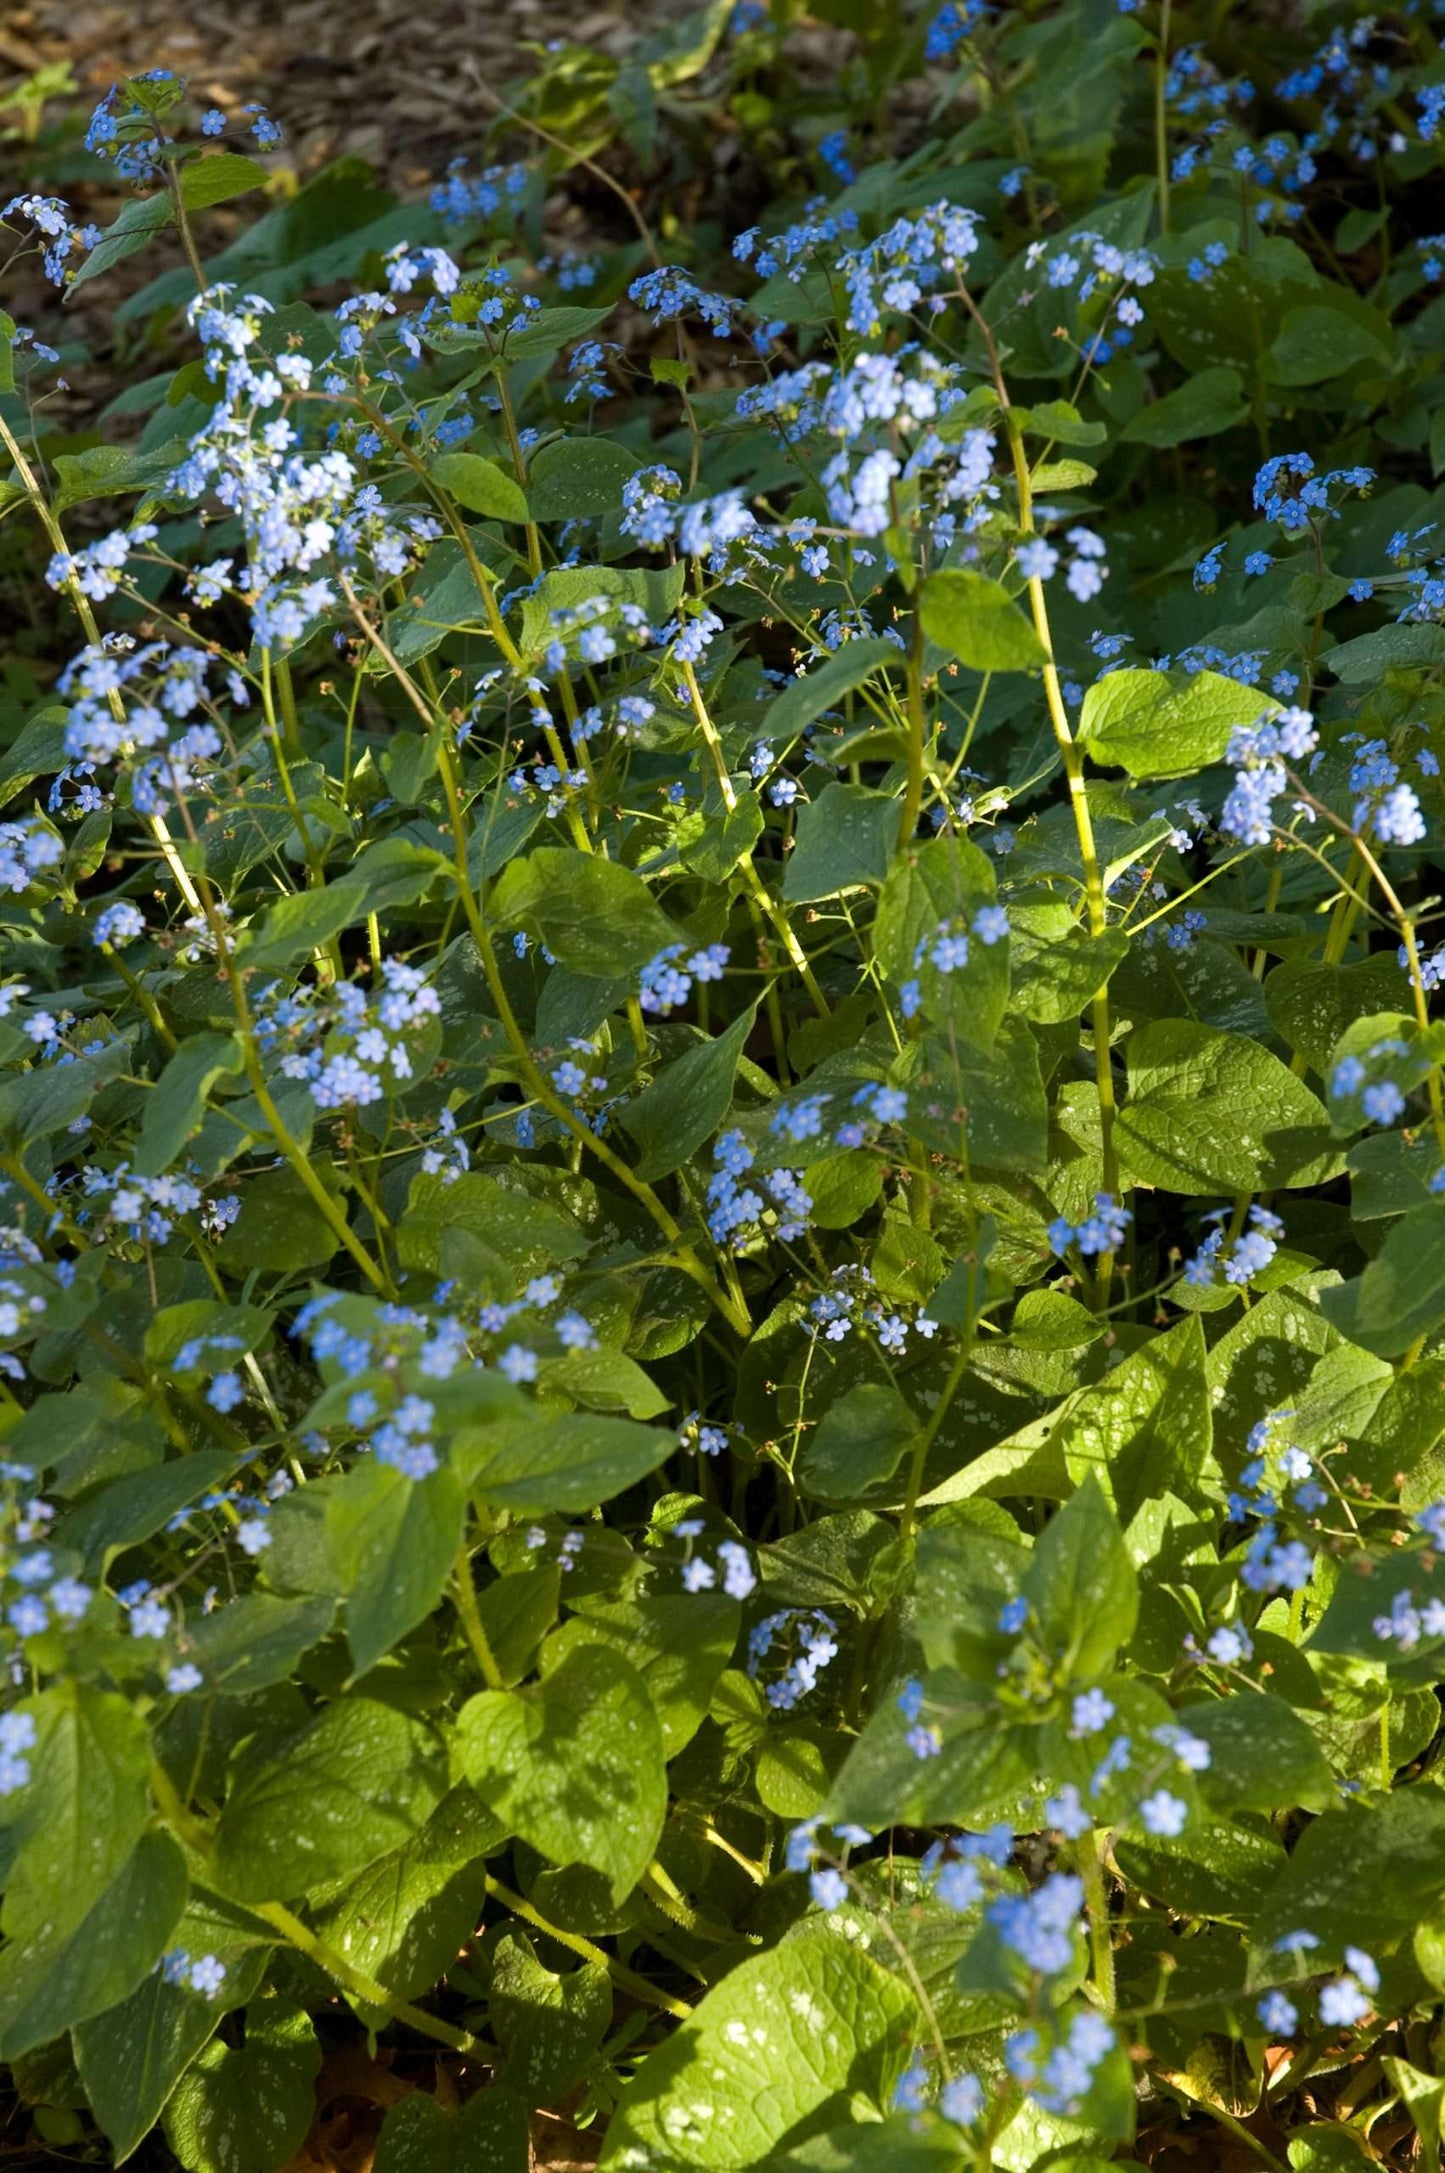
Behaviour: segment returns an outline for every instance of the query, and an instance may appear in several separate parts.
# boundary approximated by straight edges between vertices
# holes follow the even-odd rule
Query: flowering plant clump
[[[16,2147],[195,2173],[599,2162],[622,2173],[1093,2172],[1109,2162],[1438,2167],[1445,1960],[1445,860],[1445,437],[1439,393],[1445,66],[1428,9],[1307,11],[1258,34],[1184,1],[856,6],[725,0],[609,56],[564,42],[423,201],[402,202],[344,162],[249,205],[290,154],[262,104],[224,112],[163,71],[117,83],[80,133],[36,131],[1,227],[13,315],[0,315],[0,510],[23,627],[0,694],[0,2045]],[[65,305],[102,280],[134,375],[83,430],[71,375],[100,376]]]

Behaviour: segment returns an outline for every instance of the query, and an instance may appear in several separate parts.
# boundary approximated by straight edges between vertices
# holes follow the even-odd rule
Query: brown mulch
[[[401,191],[415,190],[458,155],[475,154],[489,113],[467,75],[473,67],[499,92],[526,75],[538,47],[559,38],[616,52],[682,10],[673,0],[638,0],[598,6],[595,0],[227,0],[24,0],[0,11],[0,93],[42,65],[68,60],[83,93],[98,98],[118,76],[160,66],[188,76],[198,94],[227,110],[260,98],[286,130],[286,158],[303,177],[343,153],[364,157]]]

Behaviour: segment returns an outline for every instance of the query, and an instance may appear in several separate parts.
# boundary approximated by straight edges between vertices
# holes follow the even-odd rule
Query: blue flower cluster
[[[1061,1257],[1073,1245],[1087,1258],[1117,1251],[1123,1244],[1133,1218],[1132,1211],[1125,1209],[1108,1193],[1096,1194],[1093,1212],[1077,1225],[1064,1216],[1057,1217],[1048,1227],[1048,1241],[1054,1253]]]
[[[786,1656],[781,1672],[764,1684],[765,1699],[774,1710],[791,1710],[816,1687],[819,1675],[838,1654],[837,1625],[831,1616],[819,1608],[787,1607],[763,1619],[749,1632],[747,1674],[755,1681],[761,1678],[765,1665],[772,1665],[775,1646]]]
[[[1184,1281],[1194,1287],[1212,1287],[1222,1271],[1225,1282],[1242,1287],[1261,1274],[1274,1259],[1284,1228],[1281,1218],[1258,1203],[1252,1203],[1248,1211],[1248,1228],[1230,1241],[1224,1227],[1229,1210],[1217,1210],[1205,1219],[1215,1224],[1184,1268]]]
[[[1224,758],[1237,769],[1234,784],[1224,804],[1220,819],[1221,830],[1249,845],[1267,844],[1272,834],[1274,802],[1289,789],[1285,761],[1300,761],[1320,744],[1312,715],[1303,709],[1290,708],[1255,725],[1234,730]]]
[[[772,1169],[759,1177],[765,1192],[738,1183],[753,1167],[756,1159],[741,1131],[734,1128],[721,1135],[712,1153],[715,1167],[707,1188],[707,1227],[715,1242],[741,1252],[760,1237],[765,1216],[772,1215],[772,1233],[785,1243],[801,1237],[806,1229],[813,1202],[802,1186],[800,1172],[784,1168]]]

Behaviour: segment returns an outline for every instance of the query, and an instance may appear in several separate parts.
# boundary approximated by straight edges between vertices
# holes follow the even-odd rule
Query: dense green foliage
[[[347,163],[286,189],[266,114],[205,112],[171,76],[120,84],[79,137],[55,106],[27,132],[27,186],[4,215],[32,293],[37,239],[58,293],[31,331],[0,317],[0,536],[15,619],[0,833],[0,1568],[8,1691],[0,1722],[0,2039],[21,2126],[74,2158],[237,2173],[328,2163],[315,2116],[380,2075],[376,2173],[528,2167],[530,2136],[595,2127],[605,2168],[1074,2172],[1184,2149],[1306,2173],[1438,2156],[1445,1891],[1439,1680],[1445,1629],[1445,1027],[1434,1018],[1445,741],[1445,306],[1437,200],[1445,73],[1428,12],[1306,7],[1294,27],[1193,8],[829,0],[826,80],[797,0],[723,0],[615,60],[563,44],[493,124],[484,159],[409,205]],[[67,296],[113,282],[119,386],[91,435],[53,425]],[[66,179],[110,207],[103,236],[48,191]]]

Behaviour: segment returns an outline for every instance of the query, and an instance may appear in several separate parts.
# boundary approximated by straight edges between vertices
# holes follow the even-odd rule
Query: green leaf
[[[535,522],[566,520],[621,510],[623,487],[639,466],[635,456],[616,441],[598,436],[558,439],[539,449],[529,465],[526,501]]]
[[[556,2105],[587,2076],[612,2020],[613,2004],[610,1978],[603,1964],[588,1962],[565,1973],[555,1973],[540,1963],[530,1939],[519,1927],[503,1931],[492,1950],[492,1971],[488,2009],[491,2026],[506,2056],[498,2071],[500,2081],[516,2088],[528,2105]]]
[[[556,635],[555,613],[572,611],[600,596],[639,606],[652,624],[660,625],[670,617],[682,593],[685,565],[680,558],[674,566],[663,568],[621,568],[606,566],[583,566],[552,570],[523,602],[521,647],[525,656],[536,657]]]
[[[398,1256],[403,1266],[436,1272],[441,1270],[451,1231],[466,1232],[520,1275],[527,1276],[582,1256],[587,1242],[575,1221],[561,1209],[502,1183],[484,1171],[465,1171],[448,1183],[439,1175],[420,1174],[413,1179],[398,1230]]]
[[[799,1485],[810,1498],[826,1502],[851,1501],[892,1476],[908,1446],[920,1430],[920,1423],[897,1390],[885,1384],[865,1383],[848,1391],[827,1409],[815,1433],[808,1438],[798,1467]]]
[[[1438,1672],[1438,1639],[1423,1639],[1419,1650],[1402,1651],[1376,1634],[1375,1620],[1389,1616],[1394,1602],[1402,1593],[1417,1610],[1445,1600],[1445,1560],[1431,1549],[1426,1557],[1409,1550],[1383,1556],[1366,1550],[1345,1556],[1327,1606],[1309,1641],[1312,1653],[1339,1654],[1386,1665],[1393,1682],[1416,1680],[1433,1683]]]
[[[367,886],[353,879],[332,882],[322,887],[293,893],[274,904],[248,932],[240,953],[247,969],[275,971],[322,949],[343,930],[364,920],[369,909]]]
[[[432,1987],[476,1929],[485,1897],[486,1857],[496,1853],[506,1840],[506,1825],[463,1784],[451,1789],[419,1833],[359,1875],[350,1878],[313,1910],[318,1933],[356,1969],[383,1983],[396,1998],[412,1998]],[[381,2016],[357,2002],[372,2027],[381,2026]]]
[[[132,1166],[138,1175],[155,1178],[175,1164],[204,1117],[209,1092],[218,1080],[242,1072],[244,1053],[236,1036],[204,1033],[187,1037],[170,1058],[143,1106],[141,1128]]]
[[[228,1267],[265,1269],[281,1273],[326,1266],[339,1244],[333,1228],[291,1168],[276,1168],[248,1176],[243,1189],[241,1213],[225,1238]],[[335,1194],[335,1180],[329,1164],[312,1162],[323,1184],[331,1176],[330,1190]]]
[[[22,1706],[34,1724],[37,1742],[29,1755],[30,1781],[18,1797],[18,1814],[10,1830],[2,1928],[12,1939],[42,1928],[52,1936],[75,1925],[123,1870],[145,1828],[150,1815],[148,1735],[144,1720],[125,1697],[79,1684],[61,1683]]]
[[[965,2173],[969,2158],[958,2128],[936,2112],[923,2114],[897,2112],[884,2119],[845,2123],[775,2155],[769,2162],[773,2173]],[[866,1932],[867,1917],[859,1917],[860,1932]],[[1074,2168],[1058,2166],[1058,2173],[1074,2173]],[[1104,2173],[1101,2160],[1096,2173]]]
[[[981,851],[966,840],[951,836],[917,845],[889,869],[881,891],[874,927],[874,951],[880,965],[896,984],[917,980],[924,1016],[967,1044],[984,1049],[991,1048],[1009,1002],[1011,946],[1008,937],[985,943],[972,929],[977,914],[997,902],[994,869]],[[933,961],[930,949],[940,929],[968,935],[967,962],[944,973]]]
[[[864,637],[846,642],[818,668],[791,681],[768,707],[754,736],[772,741],[791,739],[883,667],[902,661],[898,645],[880,637]]]
[[[417,1482],[372,1458],[344,1475],[328,1498],[326,1509],[328,1543],[346,1594],[346,1629],[356,1675],[364,1674],[437,1606],[461,1543],[466,1507],[465,1491],[456,1474],[444,1466]]]
[[[1010,1008],[1038,1024],[1057,1024],[1078,1017],[1100,988],[1105,986],[1129,951],[1129,935],[1120,927],[1107,928],[1094,936],[1077,924],[1069,907],[1060,901],[1048,906],[1027,906],[1012,913],[1009,944]]]
[[[1179,1723],[1211,1746],[1211,1764],[1196,1778],[1201,1794],[1214,1810],[1270,1812],[1299,1806],[1313,1810],[1329,1809],[1337,1800],[1337,1785],[1310,1725],[1280,1698],[1240,1688],[1228,1696],[1180,1708]]]
[[[241,1697],[288,1680],[301,1658],[329,1633],[336,1610],[335,1599],[328,1593],[291,1598],[255,1589],[205,1617],[198,1617],[188,1624],[181,1643],[184,1656],[200,1668],[208,1688],[220,1694]]]
[[[257,187],[264,187],[269,179],[267,171],[254,158],[233,152],[221,152],[188,163],[182,167],[180,175],[180,195],[188,210],[204,209],[230,200]]]
[[[1420,2161],[1426,2173],[1439,2173],[1440,2155],[1439,2151],[1442,2106],[1445,2102],[1445,2079],[1421,2071],[1398,2057],[1388,2056],[1382,2061],[1387,2074],[1415,2126],[1420,2146]]]
[[[740,1963],[708,1993],[691,2017],[651,2053],[621,2096],[607,2132],[601,2162],[604,2169],[646,2165],[664,2173],[680,2168],[726,2169],[732,2173],[772,2163],[774,2153],[804,2122],[821,2127],[849,2112],[856,2099],[877,2109],[887,2106],[920,2017],[911,1991],[864,1952],[816,1926]]]
[[[1320,1944],[1305,1957],[1304,1968],[1312,1974],[1339,1962],[1348,1943],[1376,1953],[1430,1914],[1432,1905],[1445,1890],[1445,1793],[1428,1784],[1404,1789],[1374,1806],[1355,1805],[1326,1814],[1307,1827],[1251,1926],[1249,1975],[1251,1983],[1272,1982],[1290,1974],[1289,1959],[1280,1944],[1297,1930],[1313,1933]]]
[[[549,1676],[569,1653],[585,1645],[601,1644],[615,1651],[637,1670],[657,1717],[666,1759],[671,1760],[692,1739],[708,1710],[719,1680],[732,1657],[740,1621],[739,1604],[724,1593],[714,1591],[651,1597],[589,1605],[585,1614],[572,1617],[549,1637],[540,1656],[543,1674]]]
[[[148,197],[132,197],[79,268],[67,291],[73,293],[120,261],[144,248],[152,237],[171,223],[174,214],[169,192],[162,190]]]
[[[187,1878],[184,1857],[168,1834],[152,1830],[144,1834],[119,1873],[79,1919],[60,1934],[47,1918],[0,1950],[0,2060],[7,2062],[126,2000],[153,1968],[168,1945],[186,1902]]]
[[[785,868],[782,897],[790,903],[804,903],[830,897],[845,889],[881,882],[890,865],[898,834],[899,804],[892,794],[834,781],[825,786],[818,799],[807,804],[799,816],[794,847]]]
[[[508,866],[498,880],[490,902],[491,915],[503,928],[522,927],[573,972],[604,978],[634,973],[680,935],[662,912],[642,878],[623,864],[573,849],[544,847]]]
[[[383,2121],[371,2173],[528,2173],[532,2162],[526,2106],[511,2090],[492,2083],[478,2089],[456,2113],[449,2114],[421,2090],[414,2090],[391,2108]]]
[[[1393,956],[1378,954],[1343,966],[1307,959],[1286,959],[1270,973],[1264,985],[1270,1020],[1291,1049],[1304,1056],[1312,1068],[1323,1073],[1337,1041],[1358,1018],[1391,1010],[1402,1010],[1409,1001],[1409,981],[1404,970]]]
[[[814,1723],[801,1723],[770,1731],[760,1747],[753,1772],[758,1797],[764,1808],[793,1822],[819,1813],[849,1746],[849,1738]]]
[[[1445,1319],[1445,1206],[1434,1200],[1412,1209],[1392,1226],[1382,1248],[1360,1277],[1321,1290],[1320,1307],[1331,1324],[1352,1342],[1382,1358],[1400,1358],[1419,1337],[1429,1334]]]
[[[1218,434],[1242,422],[1249,412],[1239,371],[1231,367],[1211,367],[1198,372],[1179,387],[1138,411],[1119,434],[1124,441],[1160,450],[1171,449],[1185,443]]]
[[[1109,673],[1085,691],[1078,736],[1091,760],[1102,766],[1120,766],[1137,779],[1183,777],[1222,759],[1235,729],[1275,713],[1279,705],[1270,698],[1217,672],[1201,671],[1177,688],[1162,671],[1128,668]]]
[[[997,1241],[997,1225],[990,1216],[981,1221],[973,1249],[960,1255],[927,1299],[926,1314],[945,1326],[954,1327],[970,1337],[990,1298],[987,1263]]]
[[[1336,645],[1328,651],[1325,661],[1328,669],[1345,685],[1374,685],[1390,669],[1424,668],[1445,661],[1445,627],[1435,624],[1392,624]]]
[[[948,568],[929,576],[920,592],[919,611],[924,631],[934,641],[972,669],[985,672],[1035,670],[1046,660],[1033,626],[1000,582],[968,569]]]
[[[1201,1195],[1302,1187],[1327,1181],[1339,1165],[1324,1107],[1275,1055],[1255,1042],[1185,1019],[1169,1018],[1138,1027],[1128,1040],[1129,1098],[1118,1119],[1115,1136],[1129,1179],[1175,1193]]]
[[[1047,1163],[1048,1108],[1040,1072],[1038,1041],[1023,1020],[1006,1017],[991,1050],[980,1050],[963,1043],[933,1039],[925,1044],[925,1066],[909,1086],[909,1113],[903,1128],[933,1151],[956,1159],[963,1148],[975,1166],[1042,1175]]]
[[[446,1782],[445,1758],[432,1731],[403,1714],[368,1699],[352,1696],[334,1702],[281,1746],[258,1747],[239,1767],[217,1829],[215,1866],[226,1892],[240,1901],[288,1900],[323,1882],[361,1870],[418,1831],[440,1801]]]
[[[1245,1923],[1267,1902],[1289,1862],[1275,1834],[1266,1826],[1191,1819],[1180,1836],[1172,1839],[1116,1836],[1113,1852],[1123,1875],[1180,1915],[1209,1917]],[[1288,1960],[1275,1956],[1275,1973],[1288,1975]]]
[[[656,1469],[674,1451],[673,1435],[625,1420],[585,1412],[464,1429],[453,1439],[452,1460],[470,1487],[495,1506],[521,1514],[540,1514],[555,1510],[571,1516],[597,1506]]]
[[[285,1999],[267,1998],[252,2002],[245,2015],[243,2044],[234,2048],[216,2039],[209,2043],[177,2087],[166,2108],[163,2122],[167,2141],[189,2173],[276,2173],[298,2150],[316,2114],[313,2084],[323,2058],[308,2013]]]
[[[435,456],[429,464],[429,472],[434,482],[467,510],[483,516],[523,524],[530,518],[527,500],[518,483],[493,461],[474,453],[450,452]]]
[[[1085,1389],[1069,1403],[1056,1428],[1053,1444],[1076,1483],[1092,1473],[1120,1518],[1127,1524],[1147,1500],[1165,1491],[1194,1502],[1209,1488],[1205,1476],[1212,1462],[1212,1404],[1205,1372],[1205,1342],[1198,1315],[1141,1345],[1095,1387]]]
[[[0,311],[0,395],[13,393],[15,389],[14,344],[16,329],[15,319],[7,312]]]
[[[0,1080],[0,1130],[22,1147],[68,1127],[85,1112],[102,1086],[130,1063],[129,1037],[115,1037],[96,1056],[78,1058],[66,1064],[41,1067],[20,1075],[12,1074]]]
[[[1090,1475],[1045,1527],[1037,1541],[1022,1585],[1048,1647],[1057,1655],[1066,1677],[1082,1678],[1103,1673],[1132,1634],[1138,1610],[1138,1584],[1115,1516],[1097,1480]]]
[[[730,1108],[738,1062],[756,1017],[756,1004],[744,1011],[725,1031],[683,1052],[617,1114],[640,1150],[634,1171],[648,1183],[671,1174],[719,1129]]]
[[[4,804],[38,776],[53,774],[66,766],[65,740],[70,712],[62,705],[51,704],[41,708],[29,718],[13,744],[0,761],[0,804]]]
[[[505,1687],[511,1687],[532,1671],[540,1644],[558,1620],[561,1574],[558,1563],[545,1561],[529,1568],[510,1569],[478,1593],[478,1604],[485,1631]]]
[[[1285,386],[1309,386],[1337,377],[1364,361],[1387,365],[1391,354],[1385,338],[1368,324],[1329,306],[1308,305],[1289,311],[1271,348],[1262,360],[1262,369],[1272,383]],[[1377,320],[1388,337],[1388,321]]]
[[[591,1643],[569,1653],[554,1673],[529,1690],[484,1692],[467,1702],[457,1719],[457,1745],[464,1772],[480,1796],[519,1835],[555,1865],[587,1865],[607,1878],[618,1901],[631,1891],[655,1852],[667,1807],[666,1768],[657,1717],[639,1675],[615,1651]]]
[[[107,1554],[149,1539],[176,1514],[222,1482],[234,1467],[237,1457],[224,1451],[203,1450],[112,1481],[65,1517],[57,1532],[63,1543],[81,1554],[90,1573],[102,1566]]]
[[[933,1518],[918,1535],[916,1593],[918,1635],[929,1667],[954,1666],[973,1678],[985,1680],[1011,1642],[998,1628],[1001,1611],[1018,1593],[1030,1556],[1020,1534],[1008,1537],[991,1527],[971,1520],[977,1511],[966,1512],[967,1522],[955,1510],[948,1519]]]
[[[1061,398],[1037,403],[1028,409],[1018,411],[1021,426],[1028,435],[1041,437],[1061,443],[1085,447],[1096,447],[1105,443],[1108,433],[1106,425],[1100,422],[1085,421],[1072,403]]]
[[[103,497],[144,493],[165,480],[184,458],[185,445],[178,441],[154,451],[141,452],[108,445],[97,446],[81,452],[55,455],[53,463],[59,483],[54,509],[59,513],[74,505]]]
[[[745,790],[730,808],[713,803],[686,811],[677,824],[676,837],[679,856],[685,868],[710,883],[722,883],[737,865],[749,856],[765,828],[763,812],[755,791]]]
[[[670,1407],[672,1399],[658,1388],[647,1373],[623,1352],[604,1347],[596,1350],[572,1350],[544,1363],[538,1382],[538,1399],[544,1406],[616,1413],[637,1419],[651,1419]]]
[[[91,2108],[111,2144],[116,2165],[127,2159],[158,2119],[176,2084],[217,2028],[224,2011],[245,2005],[257,1991],[268,1957],[259,1947],[232,1955],[219,1948],[226,1976],[219,1995],[200,1994],[183,1984],[170,1983],[161,1970],[153,1970],[126,2001],[73,2030],[75,2056]],[[178,1943],[186,1946],[186,1916],[178,1929]]]

